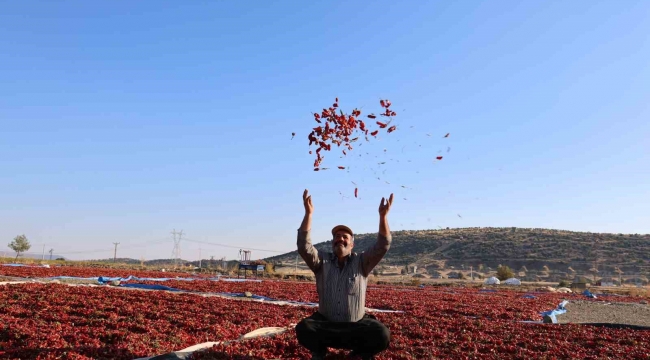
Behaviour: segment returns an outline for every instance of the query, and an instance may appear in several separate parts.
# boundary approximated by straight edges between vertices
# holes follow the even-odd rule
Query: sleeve
[[[363,274],[367,277],[371,273],[374,268],[382,259],[389,249],[392,241],[392,235],[384,236],[378,233],[378,238],[375,244],[367,251],[362,253],[362,266]]]
[[[320,270],[321,264],[321,258],[319,257],[319,253],[316,248],[312,245],[310,235],[310,231],[304,231],[298,230],[297,242],[298,252],[309,268],[316,274]]]

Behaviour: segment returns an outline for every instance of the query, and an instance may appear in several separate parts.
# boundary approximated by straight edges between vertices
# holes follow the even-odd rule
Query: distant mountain
[[[533,228],[513,228],[468,228],[429,230],[408,230],[392,232],[393,240],[391,248],[379,265],[415,265],[421,268],[434,269],[438,268],[477,269],[489,268],[494,269],[499,265],[508,265],[516,271],[523,268],[534,272],[551,270],[564,272],[571,271],[587,273],[596,263],[599,271],[612,273],[618,268],[626,274],[641,274],[650,272],[650,235],[593,233]],[[376,242],[377,233],[359,234],[355,236],[355,250],[360,253]],[[292,263],[296,260],[297,250],[282,255],[266,258],[267,261]],[[315,244],[316,248],[331,251],[331,240]]]

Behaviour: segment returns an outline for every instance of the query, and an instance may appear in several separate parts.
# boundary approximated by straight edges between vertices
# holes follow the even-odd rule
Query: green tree
[[[508,266],[504,265],[497,267],[497,278],[501,281],[503,281],[514,277],[514,273]]]
[[[19,235],[14,238],[12,242],[8,244],[8,247],[12,249],[12,250],[16,252],[16,259],[15,257],[16,261],[22,252],[23,253],[31,248],[31,243],[30,245],[29,241],[25,235]]]

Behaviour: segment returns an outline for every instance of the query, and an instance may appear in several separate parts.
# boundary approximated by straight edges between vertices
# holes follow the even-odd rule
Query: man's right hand
[[[311,198],[311,195],[308,194],[308,190],[306,189],[305,188],[303,195],[303,201],[305,209],[305,215],[309,215],[313,214],[313,206]]]

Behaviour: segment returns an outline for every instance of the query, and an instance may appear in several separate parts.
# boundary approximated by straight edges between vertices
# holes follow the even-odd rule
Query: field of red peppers
[[[146,291],[53,284],[19,284],[0,286],[0,359],[50,359],[59,358],[128,359],[165,353],[208,341],[233,340],[254,329],[271,326],[287,326],[310,314],[314,308],[277,305],[157,291]],[[401,310],[405,313],[376,313],[377,318],[389,327],[392,335],[391,346],[377,359],[482,358],[494,359],[513,358],[626,358],[649,359],[650,331],[599,328],[575,325],[545,325],[521,323],[517,320],[541,320],[537,312],[554,308],[562,299],[585,298],[578,295],[554,294],[535,294],[535,299],[522,299],[522,293],[511,291],[483,292],[475,289],[372,286],[368,289],[367,306],[373,308]],[[294,331],[277,336],[221,345],[193,356],[198,359],[308,359],[308,353],[296,343]],[[316,302],[317,298],[314,284],[273,281],[236,283],[219,281],[198,280],[194,281],[167,281],[164,285],[187,290],[207,292],[249,292],[274,298]],[[56,274],[69,276],[128,275],[83,268],[84,272]],[[330,359],[345,359],[345,351],[335,351]]]
[[[7,276],[36,278],[41,278],[61,276],[86,277],[97,277],[101,276],[108,277],[126,277],[130,275],[141,277],[153,277],[157,278],[164,277],[188,277],[188,273],[174,272],[166,272],[146,270],[113,269],[109,268],[90,268],[74,266],[54,266],[49,268],[34,266],[25,266],[17,267],[0,265],[0,276]]]

